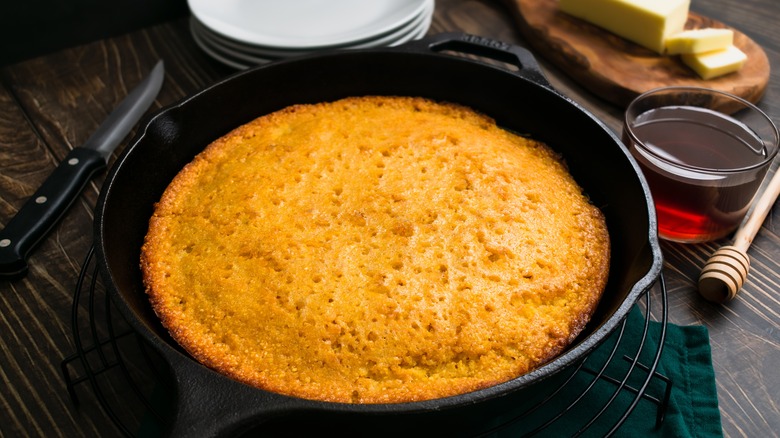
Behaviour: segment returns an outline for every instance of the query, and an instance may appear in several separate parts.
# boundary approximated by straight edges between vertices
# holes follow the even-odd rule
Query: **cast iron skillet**
[[[176,389],[176,410],[170,432],[172,436],[221,436],[286,431],[293,435],[306,432],[375,435],[472,436],[499,424],[523,403],[534,386],[581,361],[622,322],[641,294],[649,289],[660,274],[662,258],[657,239],[656,219],[648,188],[636,164],[612,132],[586,110],[553,89],[528,51],[501,42],[464,34],[445,34],[393,48],[330,52],[276,62],[239,73],[157,113],[121,155],[107,177],[96,208],[95,234],[98,265],[113,301],[135,329],[169,362]],[[457,396],[415,403],[356,405],[303,400],[255,389],[220,375],[194,361],[169,336],[153,312],[144,293],[139,265],[140,249],[154,205],[176,173],[210,142],[251,119],[293,104],[329,101],[352,95],[409,95],[461,103],[494,117],[501,126],[545,142],[562,154],[575,178],[607,218],[612,245],[611,269],[606,291],[590,324],[578,340],[562,355],[534,371],[503,384]]]

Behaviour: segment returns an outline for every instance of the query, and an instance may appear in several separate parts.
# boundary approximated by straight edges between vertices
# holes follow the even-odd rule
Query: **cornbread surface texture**
[[[560,354],[581,331],[594,310],[606,282],[609,263],[609,238],[602,213],[589,203],[556,154],[545,145],[498,128],[493,120],[465,107],[418,98],[366,96],[319,104],[292,106],[249,122],[212,143],[177,175],[156,206],[140,258],[145,284],[153,307],[175,340],[200,362],[235,379],[266,390],[302,398],[351,403],[393,403],[426,400],[464,393],[504,382],[529,371]]]

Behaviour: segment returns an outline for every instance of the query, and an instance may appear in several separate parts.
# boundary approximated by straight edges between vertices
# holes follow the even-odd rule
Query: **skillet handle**
[[[538,63],[529,50],[519,46],[480,36],[462,33],[441,33],[400,46],[414,51],[429,51],[436,52],[451,51],[478,56],[506,63],[518,67],[517,71],[507,69],[508,71],[557,93],[542,71]]]
[[[308,402],[259,390],[228,378],[208,369],[204,366],[176,352],[164,351],[170,361],[176,400],[176,408],[165,435],[171,438],[188,438],[192,437],[213,438],[224,438],[242,435],[261,426],[269,420],[305,410]]]

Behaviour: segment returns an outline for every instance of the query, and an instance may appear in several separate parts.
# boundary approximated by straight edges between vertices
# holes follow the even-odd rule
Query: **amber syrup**
[[[767,160],[766,148],[761,140],[746,126],[735,119],[713,111],[694,107],[675,106],[653,109],[640,115],[633,129],[635,136],[643,141],[644,149],[635,145],[631,147],[650,186],[656,209],[660,235],[666,239],[685,242],[705,241],[723,237],[735,229],[744,217],[769,166],[758,166]]]

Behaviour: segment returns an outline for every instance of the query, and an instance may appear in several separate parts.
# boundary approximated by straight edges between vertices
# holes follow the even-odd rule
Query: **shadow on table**
[[[183,16],[189,13],[186,0],[7,0],[0,7],[0,67],[71,47],[118,35]]]

